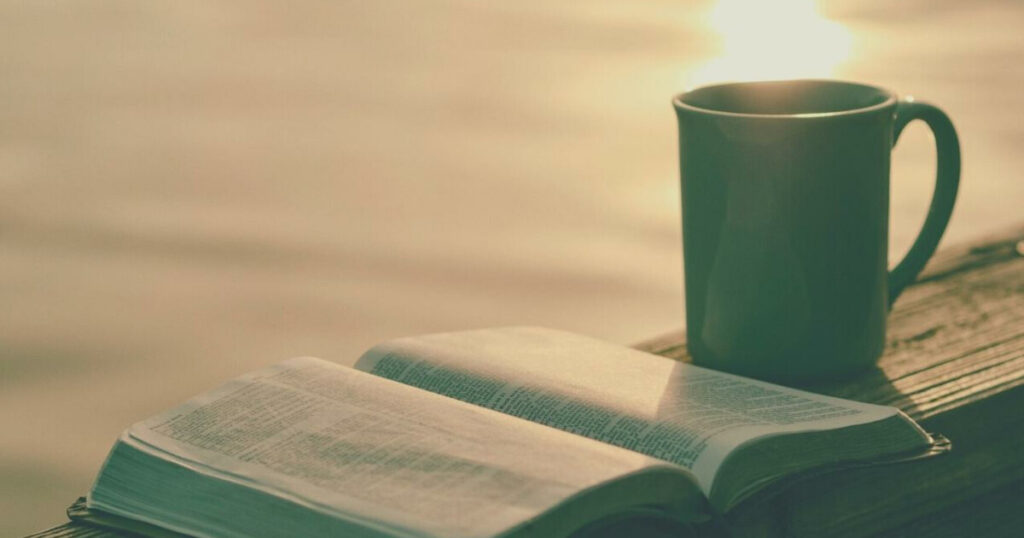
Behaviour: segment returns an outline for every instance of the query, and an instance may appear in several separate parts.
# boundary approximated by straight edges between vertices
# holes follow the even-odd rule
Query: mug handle
[[[937,179],[929,210],[922,228],[907,254],[888,275],[889,301],[890,308],[906,286],[913,282],[935,250],[951,216],[959,184],[961,162],[958,136],[950,119],[942,110],[930,104],[907,98],[900,100],[896,107],[893,142],[894,147],[906,125],[916,119],[924,120],[933,133],[936,145]]]

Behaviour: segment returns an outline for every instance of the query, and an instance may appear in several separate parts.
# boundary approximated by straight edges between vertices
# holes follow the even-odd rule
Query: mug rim
[[[874,85],[837,79],[827,79],[807,78],[805,79],[777,79],[767,80],[722,82],[700,85],[678,94],[673,97],[672,103],[677,112],[686,111],[704,115],[726,117],[758,119],[809,119],[839,117],[848,116],[872,112],[896,105],[897,95],[888,89]],[[794,113],[755,113],[726,111],[703,107],[687,103],[684,99],[695,91],[731,87],[772,83],[812,83],[821,85],[844,86],[850,86],[877,91],[885,95],[886,99],[880,103],[863,107],[823,112]]]

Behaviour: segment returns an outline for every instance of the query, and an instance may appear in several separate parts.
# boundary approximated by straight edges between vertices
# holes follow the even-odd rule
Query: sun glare
[[[820,15],[816,0],[778,0],[772,1],[718,0],[708,15],[707,23],[720,38],[720,53],[694,71],[687,82],[691,84],[700,84],[717,81],[764,80],[773,79],[826,77],[834,75],[837,67],[850,56],[852,36],[847,28]]]

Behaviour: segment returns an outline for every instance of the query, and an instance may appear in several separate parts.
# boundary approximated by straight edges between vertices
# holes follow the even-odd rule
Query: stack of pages
[[[934,439],[897,409],[822,396],[697,367],[577,335],[548,329],[515,327],[403,338],[375,346],[351,368],[315,358],[296,358],[241,377],[127,429],[114,446],[91,491],[81,518],[146,534],[211,537],[328,536],[564,536],[576,533],[600,535],[642,521],[671,528],[706,522],[803,475],[841,466],[913,458],[935,451]]]

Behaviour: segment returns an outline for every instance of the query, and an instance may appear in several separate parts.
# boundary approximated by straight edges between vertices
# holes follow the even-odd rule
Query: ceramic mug
[[[842,376],[874,364],[884,350],[887,312],[900,292],[914,280],[936,248],[951,215],[960,177],[959,139],[950,120],[939,108],[874,86],[830,80],[799,80],[724,84],[701,87],[674,98],[679,127],[688,346],[696,364],[750,376],[779,381]],[[926,221],[906,257],[888,272],[889,179],[891,150],[904,127],[914,119],[922,119],[933,131],[937,147],[937,182]]]

